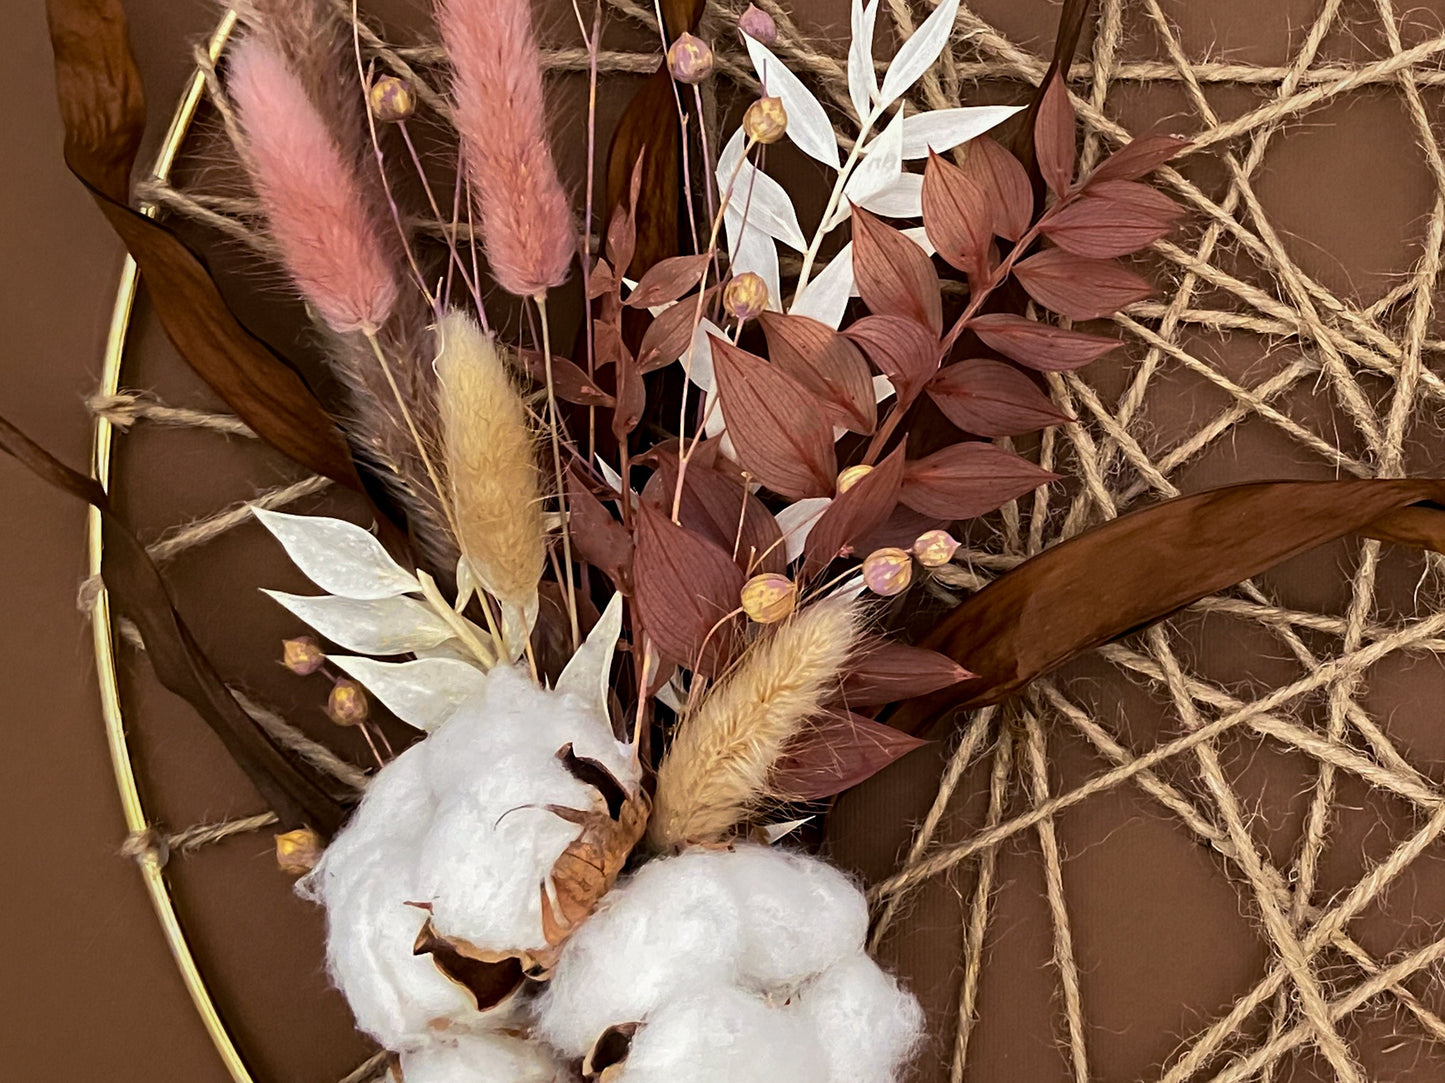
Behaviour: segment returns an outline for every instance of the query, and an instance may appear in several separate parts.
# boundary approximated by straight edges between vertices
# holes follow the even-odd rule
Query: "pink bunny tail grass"
[[[540,57],[532,32],[529,0],[439,0],[437,19],[453,71],[454,115],[463,157],[480,216],[484,247],[495,279],[507,291],[520,297],[536,297],[565,280],[578,244],[569,200],[563,189],[546,139]]]
[[[231,52],[228,84],[254,165],[254,181],[284,263],[297,288],[330,328],[339,333],[380,327],[386,321],[397,298],[397,281],[373,214],[368,211],[353,165],[346,160],[326,121],[309,98],[304,85],[278,53],[254,35],[241,40]]]

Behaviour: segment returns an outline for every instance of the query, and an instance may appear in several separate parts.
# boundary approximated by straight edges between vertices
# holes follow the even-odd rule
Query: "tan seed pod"
[[[395,76],[388,75],[378,78],[368,90],[368,103],[373,116],[382,123],[396,123],[410,118],[415,112],[416,98],[410,82]]]
[[[315,639],[310,636],[302,636],[284,640],[282,662],[284,666],[297,675],[306,676],[316,672],[326,662],[326,656]]]
[[[919,536],[915,541],[912,551],[920,564],[929,568],[937,568],[949,564],[961,543],[945,530],[930,530]]]
[[[838,475],[837,490],[840,495],[847,492],[863,478],[872,472],[873,467],[865,464],[859,464],[847,468]]]
[[[769,291],[766,281],[759,275],[753,272],[745,272],[732,278],[723,291],[723,302],[725,310],[738,321],[752,320],[766,310],[769,300]]]
[[[742,589],[740,597],[741,606],[750,619],[761,624],[775,623],[792,614],[796,607],[798,592],[797,584],[783,575],[775,573],[763,573],[750,578]]]
[[[369,717],[369,708],[365,691],[359,683],[349,678],[341,678],[333,687],[329,696],[326,710],[329,718],[337,725],[348,726],[359,725]]]
[[[752,103],[745,113],[742,126],[747,138],[761,144],[773,144],[782,139],[787,130],[788,120],[787,112],[780,98],[774,97],[762,97]]]
[[[863,563],[863,576],[868,589],[881,596],[893,596],[903,592],[910,585],[912,577],[912,557],[906,550],[894,547],[885,547],[870,553]]]
[[[281,871],[290,875],[300,876],[312,870],[320,859],[324,846],[321,836],[312,829],[304,827],[275,835],[275,849],[277,864]]]
[[[695,85],[706,81],[713,73],[715,66],[714,52],[707,42],[688,32],[683,32],[667,50],[667,60],[669,71],[674,79],[685,84]]]

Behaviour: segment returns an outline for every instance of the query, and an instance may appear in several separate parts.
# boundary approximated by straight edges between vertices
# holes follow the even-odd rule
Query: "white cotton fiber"
[[[743,980],[766,986],[791,986],[862,950],[868,923],[866,900],[857,888],[839,869],[813,857],[761,845],[739,844],[734,853],[718,856],[717,868],[737,897],[743,916],[744,941],[740,969]]]
[[[559,856],[581,828],[545,809],[548,803],[584,811],[606,808],[599,791],[571,776],[556,755],[569,742],[577,753],[603,762],[626,785],[635,785],[637,774],[627,749],[613,739],[607,719],[574,696],[544,690],[516,671],[498,668],[489,675],[484,693],[465,703],[427,738],[392,761],[372,779],[360,808],[331,845],[303,887],[327,907],[329,972],[352,1006],[359,1026],[390,1049],[409,1049],[442,1028],[475,1029],[502,1025],[507,1013],[478,1013],[472,998],[438,971],[430,955],[413,955],[414,942],[429,914],[436,932],[500,954],[545,948],[539,889]]]
[[[805,1019],[786,1008],[771,1006],[763,1000],[736,989],[719,988],[674,1001],[659,1008],[637,1031],[617,1083],[829,1083],[825,1056]]]
[[[719,872],[725,853],[690,851],[679,856],[653,860],[607,894],[597,912],[569,939],[538,1007],[538,1032],[568,1056],[583,1056],[607,1026],[645,1019],[661,1006],[690,991],[736,985],[738,961],[742,953],[742,922],[735,892]]]
[[[892,1083],[920,1039],[923,1023],[922,1010],[914,997],[898,987],[897,982],[865,954],[859,953],[829,968],[801,990],[794,1007],[808,1022],[829,1065],[829,1083]]]
[[[551,1083],[568,1078],[562,1068],[541,1045],[521,1038],[504,1035],[463,1035],[437,1040],[401,1056],[401,1068],[406,1083]]]

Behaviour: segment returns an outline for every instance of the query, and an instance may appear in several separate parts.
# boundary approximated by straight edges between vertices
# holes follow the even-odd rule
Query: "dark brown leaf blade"
[[[924,695],[950,687],[973,675],[951,658],[934,650],[883,640],[850,662],[842,684],[841,701],[849,708],[881,706]]]
[[[758,318],[767,339],[770,360],[818,397],[824,404],[835,408],[842,425],[855,433],[871,434],[876,426],[876,402],[869,368],[858,348],[846,337],[823,322],[805,316],[764,312]]]
[[[663,368],[682,357],[690,342],[694,325],[699,316],[696,297],[690,297],[671,306],[655,317],[642,338],[637,357],[639,372],[646,373]],[[715,286],[705,291],[703,313],[707,311],[707,306],[721,287]]]
[[[1085,185],[1086,190],[1099,183],[1114,180],[1135,180],[1151,172],[1167,161],[1181,154],[1190,143],[1188,139],[1170,135],[1150,135],[1137,138],[1108,157],[1093,170]]]
[[[1038,166],[1045,182],[1056,195],[1062,195],[1072,183],[1075,161],[1075,115],[1062,74],[1055,72],[1046,86],[1041,100],[1034,132],[1034,142]]]
[[[625,305],[637,308],[653,307],[675,301],[699,283],[711,257],[706,253],[701,254],[670,257],[661,260],[648,269],[626,300]]]
[[[976,276],[986,273],[989,248],[995,232],[993,209],[983,188],[959,168],[930,150],[922,187],[922,216],[926,234],[941,258],[951,266],[967,275]]]
[[[1062,371],[1080,367],[1118,347],[1121,343],[1117,339],[1060,328],[1009,313],[990,313],[973,318],[966,326],[986,345],[1019,364],[1041,371]]]
[[[1049,310],[1074,320],[1086,320],[1109,316],[1128,305],[1151,295],[1154,291],[1150,283],[1115,261],[1089,259],[1074,255],[1059,248],[1050,248],[1032,255],[1015,266],[1014,275],[1031,297]]]
[[[853,262],[856,285],[863,300],[873,314],[904,316],[931,330],[936,338],[942,335],[941,296],[938,277],[929,258],[917,244],[861,207],[854,207],[852,215],[853,227]]]
[[[359,491],[363,488],[343,435],[298,374],[239,323],[226,304],[201,259],[165,227],[128,207],[128,179],[145,120],[140,78],[128,44],[125,13],[119,0],[50,0],[47,4],[68,167],[89,189],[95,202],[137,263],[163,327],[181,356],[262,439],[305,467]]]
[[[826,715],[814,723],[803,737],[793,744],[775,767],[771,783],[785,800],[806,801],[822,800],[857,785],[904,755],[927,743],[889,726],[850,712],[838,711]]]
[[[66,467],[4,419],[0,417],[0,448],[51,484],[97,508],[104,521],[107,541],[101,575],[118,609],[137,624],[146,647],[146,654],[161,685],[188,701],[207,722],[268,804],[275,810],[284,828],[306,825],[328,837],[339,828],[346,814],[345,806],[329,794],[312,768],[277,748],[236,701],[183,622],[154,563],[127,524],[111,510],[106,494],[97,482]]]
[[[929,396],[950,421],[966,432],[987,437],[1019,435],[1070,420],[1069,416],[1058,410],[1027,376],[1007,364],[987,359],[970,359],[942,368],[926,388]]]
[[[713,335],[711,345],[719,398],[727,429],[738,454],[739,461],[767,487],[788,498],[832,495],[837,473],[832,425],[811,393],[779,368]]]
[[[1232,486],[1177,499],[1127,514],[1052,548],[1025,562],[954,609],[927,638],[924,645],[943,651],[979,675],[950,691],[909,703],[894,722],[912,730],[941,707],[998,702],[1083,651],[1142,628],[1203,597],[1258,574],[1302,552],[1352,533],[1383,533],[1392,540],[1445,547],[1445,510],[1414,507],[1422,502],[1445,503],[1445,478],[1324,482],[1262,482]]]
[[[1061,248],[1076,255],[1094,258],[1110,258],[1139,251],[1170,232],[1174,223],[1183,212],[1181,207],[1158,190],[1135,181],[1107,180],[1089,186],[1084,195],[1062,209],[1043,226],[1043,233]]]
[[[810,576],[821,571],[858,538],[868,536],[888,520],[896,506],[904,471],[905,440],[875,468],[834,499],[809,533],[805,546],[804,574]]]
[[[921,324],[907,317],[894,315],[870,315],[856,321],[847,328],[846,335],[858,344],[873,362],[891,380],[902,406],[910,405],[937,370],[940,359],[940,344],[937,337]]]
[[[991,137],[984,135],[970,141],[962,170],[982,191],[988,204],[992,209],[992,228],[997,235],[1016,241],[1027,231],[1032,220],[1033,196],[1027,173],[1020,161]]]
[[[661,654],[671,660],[712,676],[724,666],[734,650],[736,617],[715,626],[738,607],[744,576],[728,553],[711,541],[676,524],[647,502],[639,503],[636,526],[635,601],[643,627]]]
[[[908,464],[899,497],[902,503],[923,514],[945,520],[972,518],[994,510],[1011,500],[1057,478],[1055,474],[1044,470],[1013,453],[988,443],[968,442],[952,445],[920,460]]]

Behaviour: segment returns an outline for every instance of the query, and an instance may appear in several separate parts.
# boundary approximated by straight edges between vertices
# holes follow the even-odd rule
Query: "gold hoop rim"
[[[153,849],[146,849],[137,858],[145,887],[170,952],[207,1034],[234,1083],[256,1083],[218,1011],[189,945],[163,872],[163,862]],[[100,587],[91,611],[92,634],[102,714],[112,767],[127,829],[133,836],[149,828],[128,746],[116,661],[115,631],[106,590]],[[104,349],[100,389],[106,395],[118,392],[140,275],[134,259],[127,254],[121,271]],[[150,173],[153,179],[166,180],[197,113],[205,87],[205,74],[197,67],[178,102]],[[91,474],[105,490],[110,491],[115,428],[106,417],[97,415],[92,431]],[[93,507],[87,516],[86,539],[88,574],[100,576],[104,542],[99,513]],[[212,64],[218,60],[237,23],[237,11],[228,9],[212,32],[205,48]],[[157,212],[155,204],[143,203],[139,211],[153,218]]]

